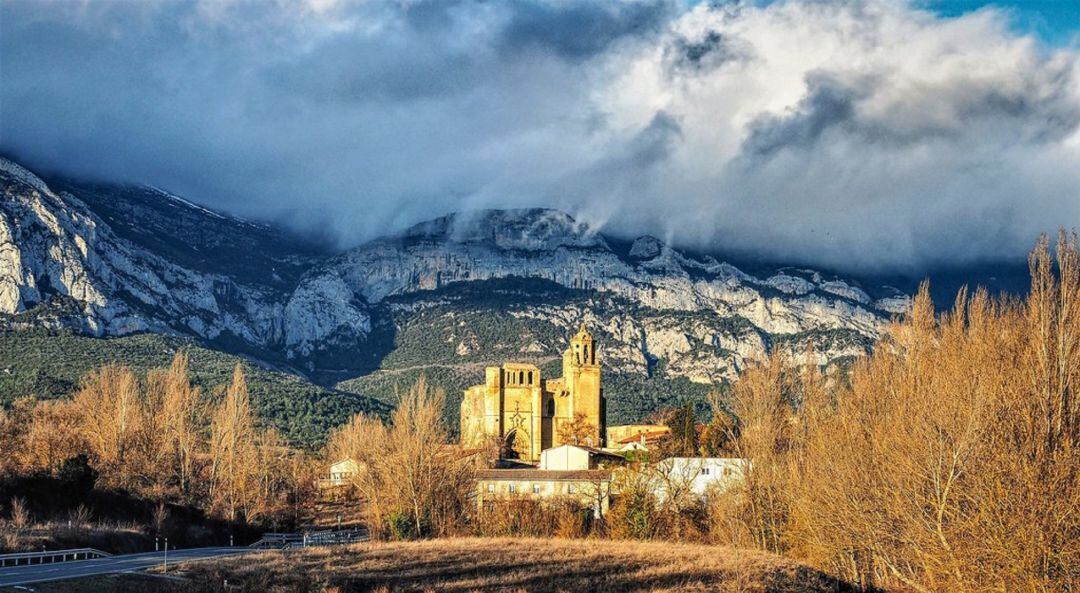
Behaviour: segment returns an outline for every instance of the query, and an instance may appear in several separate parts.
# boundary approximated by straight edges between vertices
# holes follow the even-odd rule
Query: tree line
[[[207,395],[189,380],[188,355],[181,350],[167,368],[153,370],[141,377],[126,366],[107,365],[84,375],[74,396],[67,400],[20,399],[0,415],[0,475],[60,474],[81,462],[95,474],[97,487],[127,491],[145,498],[197,506],[213,516],[230,521],[271,524],[293,524],[312,489],[314,464],[310,456],[288,446],[275,429],[259,427],[252,409],[243,367],[236,365],[230,383]]]
[[[720,540],[795,556],[865,588],[894,587],[918,591],[1013,591],[1056,592],[1080,590],[1080,263],[1076,234],[1060,233],[1054,250],[1043,236],[1029,257],[1031,285],[1027,298],[993,297],[984,290],[960,291],[950,311],[937,316],[925,282],[914,299],[910,313],[892,325],[868,357],[857,362],[847,377],[822,375],[816,367],[795,368],[780,353],[745,373],[734,389],[734,409],[740,425],[735,454],[752,460],[744,485],[729,507]]]

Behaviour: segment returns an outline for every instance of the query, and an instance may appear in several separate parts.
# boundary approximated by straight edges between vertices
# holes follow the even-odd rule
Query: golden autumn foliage
[[[87,444],[88,450],[109,486],[134,487],[137,474],[153,454],[149,450],[154,444],[148,416],[152,414],[151,401],[144,398],[137,378],[130,368],[108,365],[85,376],[73,401],[76,414],[79,419],[79,433]]]
[[[402,538],[451,534],[460,528],[467,509],[466,497],[472,478],[469,461],[447,445],[449,437],[443,419],[445,392],[441,389],[430,389],[425,378],[421,378],[402,395],[388,425],[361,413],[331,434],[327,447],[327,457],[331,459],[351,459],[357,462],[360,471],[351,479],[364,503],[365,522],[373,536]]]
[[[165,457],[162,461],[168,466],[170,472],[176,476],[180,490],[186,493],[190,487],[195,468],[196,456],[202,442],[201,430],[206,421],[206,412],[201,391],[188,382],[189,357],[185,352],[180,352],[174,358],[168,370],[152,372],[148,376],[149,389],[159,396],[161,403],[161,420],[159,429],[165,442]]]
[[[595,446],[594,437],[597,433],[597,427],[589,421],[589,416],[582,412],[577,412],[570,421],[560,424],[558,428],[558,435],[560,442],[580,445]]]
[[[1004,591],[1059,592],[1080,590],[1080,374],[1080,269],[1076,236],[1062,233],[1056,245],[1056,262],[1044,237],[1030,256],[1032,290],[1024,301],[961,291],[950,311],[937,316],[924,283],[908,316],[893,325],[869,357],[857,363],[846,382],[823,378],[814,370],[796,371],[779,355],[746,373],[734,391],[741,432],[735,444],[738,454],[753,460],[736,509],[728,509],[739,524],[725,535],[800,558],[863,587],[898,587],[918,591]]]
[[[85,454],[98,474],[97,483],[103,487],[124,489],[153,499],[197,505],[224,519],[269,522],[288,521],[299,515],[295,502],[304,498],[313,487],[312,460],[287,446],[275,430],[256,428],[242,367],[236,366],[232,380],[221,397],[208,397],[190,383],[187,354],[178,352],[168,368],[153,370],[142,380],[129,368],[110,364],[86,374],[73,398],[68,401],[20,400],[0,415],[0,475],[58,471],[66,460]]]
[[[57,467],[64,461],[86,448],[79,432],[80,419],[69,402],[37,401],[32,398],[20,398],[6,411],[0,410],[0,451],[4,451],[6,455],[0,455],[0,475],[7,473],[29,473],[41,468],[50,469]]]
[[[258,452],[256,445],[256,434],[246,382],[241,367],[236,365],[231,383],[226,390],[224,398],[213,412],[211,423],[209,450],[211,462],[210,471],[210,497],[215,510],[232,521],[241,515],[250,516],[255,501]]]

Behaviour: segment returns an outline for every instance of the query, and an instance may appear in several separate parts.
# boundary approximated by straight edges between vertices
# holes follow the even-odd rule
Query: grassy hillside
[[[343,422],[352,414],[360,410],[384,413],[388,408],[382,403],[354,393],[346,393],[318,386],[294,375],[269,369],[236,356],[201,347],[188,339],[150,334],[141,334],[115,338],[94,338],[64,333],[50,333],[43,331],[0,332],[0,406],[22,396],[34,396],[42,398],[66,397],[73,393],[81,376],[89,370],[111,362],[129,365],[141,374],[152,368],[166,366],[179,349],[188,349],[191,358],[190,367],[193,381],[209,394],[229,381],[235,362],[244,362],[253,403],[263,421],[278,428],[294,444],[315,446],[321,443],[329,429]]]
[[[313,549],[284,556],[275,552],[195,564],[187,572],[193,580],[190,591],[211,591],[224,578],[239,591],[283,591],[418,592],[427,591],[533,593],[569,591],[617,592],[722,591],[790,593],[835,593],[854,589],[798,563],[760,552],[711,546],[654,542],[539,539],[509,539],[462,538],[416,542],[366,543],[345,548]]]

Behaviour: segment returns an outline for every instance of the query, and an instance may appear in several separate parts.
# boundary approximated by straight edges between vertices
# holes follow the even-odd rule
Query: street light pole
[[[166,537],[164,540],[164,554],[163,573],[167,572],[167,566],[168,544],[168,540]]]

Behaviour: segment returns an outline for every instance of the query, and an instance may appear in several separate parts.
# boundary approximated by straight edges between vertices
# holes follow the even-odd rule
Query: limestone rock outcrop
[[[822,361],[860,354],[891,314],[905,310],[910,300],[898,291],[866,287],[812,270],[787,268],[752,274],[714,257],[690,255],[648,235],[629,241],[609,237],[562,212],[545,209],[491,210],[445,216],[340,253],[328,253],[278,229],[218,214],[156,188],[43,179],[12,161],[0,159],[0,325],[9,329],[61,326],[98,336],[146,331],[189,335],[225,349],[249,353],[308,370],[331,368],[347,373],[358,352],[393,348],[394,319],[446,301],[445,292],[456,287],[518,281],[541,282],[574,297],[563,303],[551,300],[514,312],[492,311],[492,315],[534,316],[559,327],[584,319],[601,334],[612,369],[649,375],[662,363],[664,372],[703,383],[733,377],[739,368],[781,342],[796,351],[815,340]],[[528,356],[557,346],[524,340],[513,348]],[[462,357],[476,356],[475,344],[460,342],[454,346]],[[607,302],[604,311],[582,306],[581,299]],[[472,307],[483,307],[483,288],[473,298]],[[532,286],[521,286],[524,299]]]

